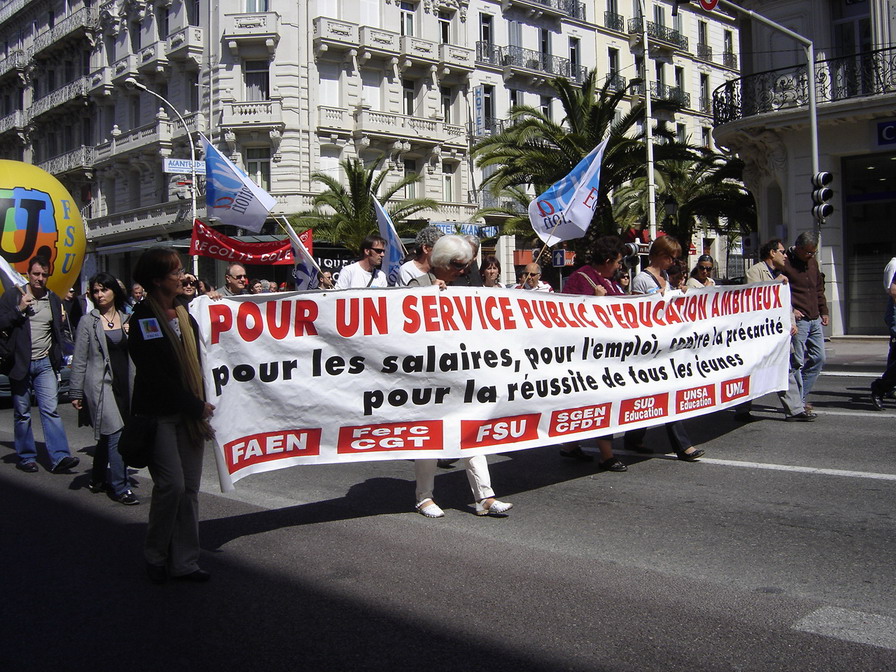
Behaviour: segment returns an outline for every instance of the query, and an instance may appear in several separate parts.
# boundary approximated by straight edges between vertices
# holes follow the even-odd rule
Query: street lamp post
[[[187,134],[191,160],[191,186],[190,190],[191,198],[191,209],[192,217],[191,226],[197,220],[196,186],[196,173],[195,166],[196,160],[194,140],[191,132],[184,118],[173,104],[164,97],[156,92],[150,89],[132,77],[128,77],[124,82],[126,87],[146,92],[158,99],[174,112]],[[193,255],[193,273],[198,275],[198,257]]]
[[[645,10],[644,0],[638,0],[641,19],[643,54],[643,67],[644,71],[642,76],[645,95],[645,124],[647,160],[648,208],[648,216],[650,240],[656,240],[656,189],[654,171],[654,148],[652,128],[652,96],[648,62],[649,58],[648,28]]]

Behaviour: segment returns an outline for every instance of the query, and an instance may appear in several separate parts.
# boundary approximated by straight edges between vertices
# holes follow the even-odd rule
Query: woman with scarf
[[[157,428],[153,451],[148,467],[154,482],[144,554],[149,578],[157,584],[170,578],[199,582],[207,581],[211,575],[199,568],[198,498],[203,458],[204,441],[213,436],[208,422],[215,408],[205,400],[199,357],[197,324],[187,311],[183,285],[184,269],[176,251],[169,247],[153,247],[142,254],[134,270],[134,278],[146,291],[146,298],[136,306],[130,321],[128,348],[136,370],[132,402],[132,414],[156,418]]]

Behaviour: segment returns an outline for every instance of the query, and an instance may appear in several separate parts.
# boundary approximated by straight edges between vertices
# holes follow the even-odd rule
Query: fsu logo
[[[25,271],[28,260],[37,255],[47,257],[50,261],[50,273],[54,271],[57,254],[58,233],[53,201],[49,194],[38,190],[19,187],[8,189],[0,189],[0,216],[3,226],[0,241],[0,252],[17,270]]]

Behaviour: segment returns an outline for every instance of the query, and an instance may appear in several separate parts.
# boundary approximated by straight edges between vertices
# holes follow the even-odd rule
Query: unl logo
[[[56,246],[58,237],[52,200],[47,193],[35,190],[16,187],[12,189],[0,189],[0,222],[2,226],[0,233],[0,252],[10,264],[22,264],[38,254],[50,259],[52,271],[56,256]]]

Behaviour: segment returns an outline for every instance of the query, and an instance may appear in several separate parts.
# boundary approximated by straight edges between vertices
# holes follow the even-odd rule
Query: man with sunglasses
[[[378,235],[370,235],[365,238],[360,247],[361,259],[343,268],[340,272],[336,282],[336,289],[359,288],[371,287],[384,288],[388,285],[387,274],[381,270],[386,251],[386,241]]]
[[[553,292],[553,288],[547,283],[541,281],[542,270],[539,264],[533,262],[525,266],[520,283],[514,286],[515,289],[543,292]]]
[[[244,266],[238,263],[232,263],[228,265],[225,275],[225,285],[219,291],[222,296],[232,296],[246,294],[246,288],[248,279]]]
[[[798,236],[793,247],[787,251],[783,269],[783,273],[789,280],[791,291],[791,300],[798,331],[794,344],[794,355],[797,361],[802,364],[801,387],[801,395],[806,411],[812,413],[812,406],[806,401],[825,362],[825,356],[823,328],[829,325],[828,305],[826,301],[823,276],[816,258],[819,241],[819,235],[813,231],[805,231]]]

